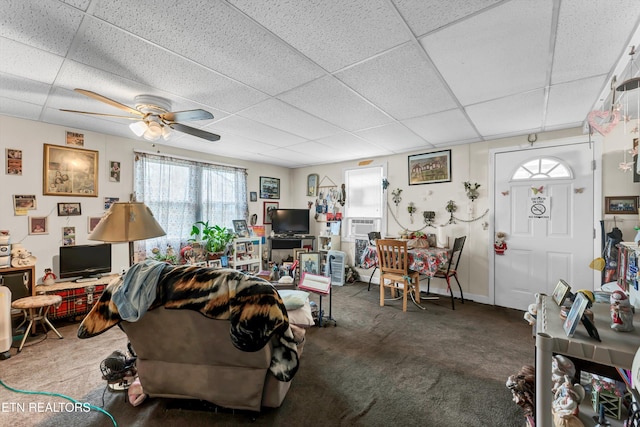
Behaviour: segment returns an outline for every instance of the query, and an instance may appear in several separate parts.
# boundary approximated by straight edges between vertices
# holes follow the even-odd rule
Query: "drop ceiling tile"
[[[358,155],[365,152],[372,156],[387,154],[390,154],[392,151],[384,146],[380,147],[373,143],[348,133],[341,133],[328,137],[319,139],[314,141],[328,147],[325,149],[331,153],[331,157],[335,158],[337,156],[345,156],[349,157],[349,154],[354,154]]]
[[[272,127],[259,122],[236,115],[218,121],[210,127],[212,131],[220,131],[259,141],[264,141],[276,146],[283,147],[302,142],[306,139]]]
[[[544,102],[544,89],[533,91],[524,94],[516,95],[471,106],[466,108],[468,115],[480,133],[487,138],[497,137],[515,133],[524,134],[528,131],[540,131],[542,124],[542,105]]]
[[[550,25],[553,8],[553,0],[542,0],[535,2],[527,0],[511,0],[489,10],[424,37],[420,40],[433,62],[462,104],[469,105],[546,86],[546,70],[549,64],[549,43],[551,31]]]
[[[431,147],[430,143],[406,127],[399,123],[391,124],[356,132],[356,134],[380,147],[386,148],[389,152],[401,152],[422,147]]]
[[[460,110],[456,109],[430,115],[418,117],[402,121],[403,124],[426,140],[435,145],[446,143],[453,143],[457,141],[464,141],[479,140],[480,138],[472,125]]]
[[[332,72],[410,40],[410,36],[403,23],[386,0],[314,1],[305,2],[303,6],[298,2],[283,0],[264,2],[257,2],[250,0],[230,0],[229,2],[241,10],[328,71]]]
[[[67,4],[77,8],[83,11],[86,11],[88,7],[91,2],[91,0],[60,0]]]
[[[234,8],[223,2],[205,2],[194,0],[167,3],[161,7],[157,7],[157,0],[131,0],[115,2],[99,2],[94,12],[96,16],[135,34],[165,47],[169,50],[257,89],[273,95],[305,83],[324,74],[323,70]]]
[[[13,75],[0,73],[0,97],[10,99],[17,100],[29,103],[42,105],[47,101],[47,97],[51,88],[51,85],[33,80],[25,79]]]
[[[339,133],[339,128],[327,122],[276,99],[269,99],[239,113],[239,115],[262,123],[292,134],[300,136],[306,139],[315,139]]]
[[[608,5],[604,6],[601,2],[586,2],[579,0],[562,0],[559,16],[552,76],[552,83],[560,83],[576,79],[598,75],[606,75],[621,53],[619,49],[628,43],[627,37],[637,25],[640,7],[638,0],[621,0],[615,2],[615,7]]]
[[[95,19],[86,19],[81,27],[78,37],[79,42],[70,53],[69,58],[74,60],[136,82],[158,88],[169,93],[179,94],[185,98],[229,112],[234,112],[267,98],[267,95],[234,81],[183,58],[169,53],[167,51]]]
[[[544,125],[547,127],[554,127],[568,123],[578,123],[583,122],[586,118],[594,101],[597,97],[605,83],[605,78],[602,76],[564,84],[558,84],[551,86],[549,93],[547,111]],[[583,106],[579,109],[577,106]]]
[[[41,50],[62,56],[65,56],[73,40],[75,33],[83,18],[82,12],[57,1],[29,0],[2,0],[0,8],[3,12],[0,16],[0,36],[4,37]],[[11,13],[5,13],[6,10],[11,10]]]
[[[16,117],[34,120],[38,120],[42,109],[41,105],[34,104],[14,99],[4,98],[0,97],[0,114]]]
[[[346,130],[353,131],[393,122],[391,118],[370,104],[333,77],[327,76],[278,96],[279,99],[310,113]]]
[[[64,58],[29,46],[6,38],[0,38],[0,72],[9,74],[49,84],[53,83],[60,68],[63,62]]]
[[[408,43],[402,46],[358,64],[335,74],[338,78],[393,117],[399,120],[428,114],[454,108],[456,103],[433,67],[429,62],[419,46],[412,43]]]
[[[501,2],[501,0],[476,0],[472,2],[465,0],[457,0],[444,2],[440,0],[393,0],[399,11],[413,32],[418,37],[427,33],[438,29],[442,27],[495,4]]]

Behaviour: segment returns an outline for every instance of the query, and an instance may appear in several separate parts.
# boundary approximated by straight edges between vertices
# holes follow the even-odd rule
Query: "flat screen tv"
[[[272,215],[272,229],[275,234],[282,235],[308,235],[310,231],[309,213],[309,209],[277,209]]]
[[[85,245],[63,246],[59,248],[60,278],[65,278],[80,277],[84,278],[91,277],[98,277],[102,274],[111,272],[112,268],[112,259],[111,244],[105,243],[94,245]]]

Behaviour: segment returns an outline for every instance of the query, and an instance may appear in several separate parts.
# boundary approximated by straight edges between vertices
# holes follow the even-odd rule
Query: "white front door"
[[[565,280],[574,290],[583,289],[594,290],[594,272],[588,267],[594,256],[594,175],[592,164],[594,158],[593,145],[586,143],[509,151],[494,153],[494,192],[495,232],[506,232],[507,249],[503,255],[494,255],[494,297],[496,305],[524,310],[535,301],[535,293],[544,293],[551,295],[559,279]]]

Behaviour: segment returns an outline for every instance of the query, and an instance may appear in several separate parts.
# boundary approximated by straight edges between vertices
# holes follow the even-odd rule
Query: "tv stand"
[[[269,260],[272,260],[272,250],[279,250],[281,249],[286,250],[290,250],[296,248],[303,248],[303,240],[310,240],[311,244],[312,250],[315,250],[316,235],[306,235],[298,234],[296,235],[277,235],[268,238],[269,244]]]
[[[35,294],[61,295],[62,299],[62,304],[58,307],[53,307],[48,314],[48,319],[53,320],[63,318],[82,316],[89,312],[92,307],[100,298],[105,287],[113,280],[119,277],[117,273],[116,274],[103,275],[99,278],[88,278],[92,282],[82,282],[82,278],[60,282],[50,285],[37,285],[35,288]]]
[[[97,277],[83,277],[75,280],[76,283],[80,283],[93,282],[98,281],[99,278]]]

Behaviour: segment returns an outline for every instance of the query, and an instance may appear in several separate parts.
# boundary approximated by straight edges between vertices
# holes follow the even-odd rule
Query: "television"
[[[310,231],[309,213],[309,209],[276,209],[272,215],[272,231],[278,235],[308,235]]]
[[[60,278],[71,278],[75,277],[79,278],[100,277],[101,274],[110,273],[112,269],[112,255],[110,242],[105,244],[88,245],[61,246],[59,249],[59,268]]]

